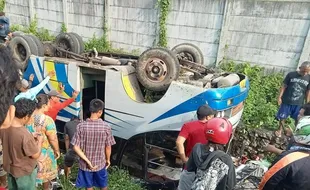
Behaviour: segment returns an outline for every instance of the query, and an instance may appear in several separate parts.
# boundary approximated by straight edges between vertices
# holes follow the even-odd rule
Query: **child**
[[[101,118],[104,108],[104,102],[98,99],[94,99],[90,102],[90,106],[89,110],[91,114],[90,118],[85,121],[81,123],[77,126],[77,130],[75,134],[71,143],[74,150],[80,158],[79,165],[79,170],[77,179],[76,183],[76,187],[81,188],[87,188],[88,190],[92,190],[93,186],[100,188],[103,190],[107,190],[108,182],[107,169],[110,165],[111,146],[115,144],[114,138],[112,135],[110,126],[105,122]]]
[[[35,190],[36,188],[35,182],[37,173],[37,160],[41,153],[42,136],[38,136],[35,140],[31,133],[28,132],[25,126],[31,119],[36,106],[35,102],[31,100],[22,98],[14,104],[16,108],[15,117],[12,122],[10,127],[0,129],[0,136],[2,141],[3,149],[3,166],[4,170],[8,173],[8,189],[31,190]]]

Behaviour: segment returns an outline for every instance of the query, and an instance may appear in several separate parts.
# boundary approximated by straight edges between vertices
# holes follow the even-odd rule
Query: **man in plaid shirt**
[[[80,155],[78,178],[77,176],[76,187],[81,188],[87,188],[87,190],[92,190],[93,187],[98,187],[103,190],[107,190],[108,182],[108,178],[107,169],[110,165],[111,146],[115,144],[114,138],[111,132],[111,127],[105,122],[101,118],[104,108],[104,102],[98,99],[94,99],[90,102],[90,106],[89,110],[91,114],[90,118],[85,121],[81,123],[77,126],[77,130],[71,143],[74,147],[73,148],[79,157]]]

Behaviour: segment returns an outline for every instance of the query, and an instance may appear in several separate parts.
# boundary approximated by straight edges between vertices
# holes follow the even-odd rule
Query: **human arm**
[[[75,145],[74,146],[73,148],[77,155],[87,163],[88,167],[92,170],[94,170],[98,168],[98,166],[93,166],[89,159],[88,159],[84,153],[79,146]]]
[[[110,147],[116,143],[111,131],[111,130],[110,126],[107,131],[105,145],[105,149],[106,163],[106,167],[107,169],[110,165],[110,160],[112,147]]]
[[[51,145],[55,155],[56,160],[57,159],[60,157],[59,142],[58,144],[57,132],[55,123],[50,117],[46,117],[47,119],[46,123],[47,123],[45,127],[45,133],[47,137],[50,144]]]
[[[29,88],[29,93],[30,93],[35,96],[40,92],[49,81],[51,77],[55,75],[55,72],[53,71],[51,72],[49,72],[48,75],[41,83],[34,87],[30,89]]]
[[[285,78],[281,87],[280,90],[278,98],[278,105],[281,105],[282,103],[282,97],[290,81],[290,73],[288,73]]]
[[[66,123],[64,127],[64,133],[65,145],[66,153],[69,149],[70,143],[70,141],[69,137],[67,133],[67,129],[68,125]]]
[[[177,150],[183,163],[185,163],[189,160],[188,159],[185,154],[185,149],[184,144],[186,140],[187,139],[189,134],[186,128],[186,124],[184,124],[180,132],[178,138],[177,136],[176,144]]]
[[[41,154],[41,148],[43,140],[43,137],[41,136],[37,136],[35,139],[32,135],[24,139],[27,139],[23,142],[23,146],[22,148],[25,155],[34,159],[38,159]]]
[[[28,84],[28,88],[29,90],[32,86],[33,81],[34,77],[34,76],[32,73],[29,77]]]
[[[265,148],[265,151],[273,153],[277,155],[278,155],[284,152],[285,151],[277,148],[273,145],[268,144]]]
[[[81,133],[82,133],[79,126],[77,126],[77,130],[71,142],[72,146],[73,144],[73,149],[80,158],[86,162],[88,166],[91,170],[95,170],[98,166],[93,166],[89,159],[86,156],[80,147],[81,141]]]
[[[79,93],[80,92],[74,91],[72,95],[72,98],[69,99],[65,101],[58,104],[56,104],[56,108],[57,110],[61,110],[68,106],[75,101],[75,99]]]
[[[308,85],[308,88],[306,92],[306,101],[305,99],[306,103],[309,103],[310,101],[310,92],[309,87],[310,85]]]

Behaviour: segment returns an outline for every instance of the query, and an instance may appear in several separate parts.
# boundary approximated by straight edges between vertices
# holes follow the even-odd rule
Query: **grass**
[[[141,185],[134,182],[132,177],[131,177],[127,171],[120,169],[116,167],[110,167],[108,170],[109,174],[109,178],[108,187],[109,190],[144,190],[144,189]],[[63,190],[74,190],[79,189],[72,185],[68,180],[72,181],[76,179],[78,171],[78,163],[75,163],[72,168],[71,171],[72,169],[69,179],[65,179],[64,175],[59,176],[59,181],[61,184],[63,188]],[[58,161],[58,166],[63,169],[64,159],[63,161],[64,155],[62,155],[60,159]],[[38,190],[42,190],[44,189],[40,186],[39,185]],[[94,188],[95,190],[99,190],[99,188]]]

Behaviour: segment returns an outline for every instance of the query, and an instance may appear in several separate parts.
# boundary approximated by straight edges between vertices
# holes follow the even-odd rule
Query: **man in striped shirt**
[[[79,165],[79,170],[77,179],[76,183],[76,187],[81,188],[87,188],[88,190],[92,190],[93,187],[101,188],[101,190],[107,190],[108,182],[108,176],[107,169],[110,165],[111,146],[115,144],[115,141],[111,131],[111,127],[105,122],[101,118],[104,108],[104,102],[98,99],[95,99],[90,102],[90,106],[89,110],[91,114],[90,118],[85,121],[81,123],[77,126],[77,130],[75,134],[71,143],[74,150],[80,158]]]

